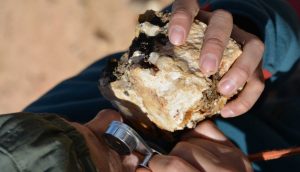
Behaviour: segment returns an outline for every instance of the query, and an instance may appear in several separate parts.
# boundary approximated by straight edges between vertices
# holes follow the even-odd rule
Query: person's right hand
[[[249,172],[253,171],[249,161],[246,156],[227,139],[222,133],[212,122],[208,121],[204,121],[199,124],[195,129],[183,136],[183,141],[179,142],[173,149],[169,155],[155,155],[149,163],[149,166],[152,172],[205,172],[221,172],[225,171],[236,172]],[[149,172],[150,170],[146,169],[138,169],[137,172]]]
[[[208,172],[225,171],[252,172],[251,166],[245,155],[228,140],[216,127],[211,121],[203,121],[194,129],[184,135],[179,143],[172,150],[169,155],[156,155],[150,160],[149,165],[152,172],[195,172],[204,171]],[[73,126],[82,134],[90,151],[92,161],[97,169],[101,171],[144,172],[149,172],[149,169],[141,168],[136,169],[138,162],[141,162],[142,158],[136,154],[132,154],[128,156],[121,156],[107,146],[102,139],[102,134],[110,123],[112,120],[122,121],[120,114],[112,110],[101,110],[95,118],[84,125],[81,125],[77,123],[68,122]]]

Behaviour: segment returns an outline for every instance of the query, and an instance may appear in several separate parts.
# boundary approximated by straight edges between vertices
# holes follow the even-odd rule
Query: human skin
[[[260,39],[254,35],[246,32],[234,25],[233,22],[232,16],[229,12],[222,10],[217,10],[213,12],[206,12],[202,10],[199,11],[200,8],[197,0],[177,0],[173,3],[172,10],[172,14],[169,26],[168,34],[171,43],[175,45],[180,45],[184,43],[188,34],[193,20],[196,18],[208,24],[207,29],[205,33],[203,45],[201,51],[199,65],[201,70],[205,75],[209,76],[216,73],[224,50],[229,40],[230,36],[242,45],[243,52],[230,69],[222,78],[218,85],[218,91],[225,96],[231,97],[240,88],[244,86],[243,91],[239,93],[238,97],[227,104],[225,106],[221,111],[221,115],[224,117],[232,117],[240,115],[248,111],[256,102],[264,89],[264,81],[262,71],[262,60],[264,49],[264,45]]]
[[[138,162],[140,162],[142,157],[136,154],[132,154],[128,156],[120,156],[114,151],[107,146],[102,138],[102,135],[112,120],[123,121],[119,113],[115,111],[107,109],[100,112],[98,114],[95,118],[84,125],[77,123],[68,122],[73,126],[83,135],[90,152],[91,158],[98,171],[113,172],[179,172],[186,171],[184,172],[215,171],[228,171],[251,172],[252,170],[251,166],[245,155],[230,142],[216,127],[212,122],[208,121],[201,122],[195,129],[187,133],[182,137],[182,141],[178,142],[169,155],[155,155],[149,162],[149,169],[141,168],[137,168]]]

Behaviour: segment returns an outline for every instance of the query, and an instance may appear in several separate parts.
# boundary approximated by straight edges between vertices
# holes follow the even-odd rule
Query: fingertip
[[[94,119],[93,119],[87,123],[85,125],[95,132],[99,133],[103,133],[112,121],[122,121],[122,119],[121,114],[114,110],[110,109],[106,109],[102,110],[96,115]]]
[[[178,45],[182,45],[185,41],[186,33],[184,28],[180,26],[176,25],[175,26],[171,26],[169,30],[169,39],[171,43],[178,46]]]
[[[170,42],[175,45],[181,45],[185,43],[187,37],[191,27],[194,17],[194,16],[189,13],[189,11],[184,8],[182,9],[176,9],[176,10],[172,12],[172,15],[169,23],[168,34]]]
[[[219,58],[215,55],[211,53],[207,53],[207,54],[202,55],[200,58],[199,66],[202,73],[207,76],[210,76],[216,73],[218,69],[218,63],[219,65],[218,59]]]
[[[220,112],[222,117],[227,118],[229,118],[237,116],[237,114],[233,112],[230,108],[226,107],[225,107],[220,111],[222,112]]]
[[[231,79],[223,78],[218,84],[218,91],[223,95],[228,96],[228,97],[233,95],[236,91],[237,89],[236,82],[235,82]]]
[[[109,118],[111,120],[115,120],[122,121],[122,117],[120,113],[112,109],[104,109],[99,112],[98,113],[96,116],[96,118],[99,118],[104,119]]]
[[[192,24],[195,17],[199,12],[200,7],[197,0],[177,0],[179,1],[174,1],[172,7],[172,13],[171,18],[169,23],[169,27],[168,34],[170,42],[175,45],[181,45],[185,42],[189,32]]]

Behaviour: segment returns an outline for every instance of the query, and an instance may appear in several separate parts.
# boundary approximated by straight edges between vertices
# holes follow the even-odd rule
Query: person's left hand
[[[227,104],[225,106],[221,111],[221,115],[224,117],[233,117],[247,112],[255,103],[261,94],[264,88],[264,81],[262,73],[262,65],[261,63],[264,50],[264,44],[255,35],[243,31],[233,24],[232,16],[229,12],[222,10],[217,10],[213,12],[206,12],[202,10],[199,11],[200,8],[197,0],[176,0],[173,4],[171,20],[170,21],[168,33],[170,41],[175,45],[180,45],[184,43],[191,27],[192,21],[196,18],[208,24],[207,30],[205,32],[203,44],[201,51],[199,65],[201,71],[208,76],[215,74],[218,70],[219,65],[225,48],[229,40],[230,36],[242,45],[243,52],[230,69],[222,78],[218,85],[219,92],[224,95],[230,97],[241,87],[245,85],[243,91],[239,93],[238,97]]]

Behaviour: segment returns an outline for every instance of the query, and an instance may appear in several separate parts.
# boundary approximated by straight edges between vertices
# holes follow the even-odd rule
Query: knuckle
[[[191,145],[192,144],[187,141],[180,141],[182,142],[178,142],[175,147],[178,149],[190,147]]]
[[[238,109],[240,114],[247,112],[252,106],[254,104],[248,100],[242,99],[244,100],[240,100],[239,103],[239,109]]]
[[[265,48],[265,46],[263,42],[257,38],[250,40],[250,42],[249,43],[253,45],[255,48],[256,49],[260,52],[263,53]]]
[[[172,13],[182,13],[190,15],[191,17],[195,17],[198,14],[199,10],[199,5],[197,0],[188,0],[188,2],[186,2],[183,0],[176,0],[173,2],[172,9]]]
[[[264,84],[265,82],[265,78],[263,72],[263,70],[261,66],[261,64],[260,62],[259,66],[260,64],[259,69],[256,70],[258,70],[257,73],[257,79]]]
[[[229,19],[227,20],[233,21],[233,18],[231,13],[227,11],[222,9],[217,9],[219,10],[214,11],[214,15],[224,18]]]
[[[205,39],[205,44],[208,45],[208,44],[211,45],[218,47],[219,49],[223,49],[225,45],[225,43],[220,39],[216,37],[209,37]]]
[[[261,94],[263,91],[265,87],[265,85],[264,80],[258,79],[256,79],[256,81],[254,85],[254,89],[255,89],[257,94]]]
[[[265,87],[265,83],[260,81],[257,85],[257,88],[258,92],[261,92],[259,93],[263,92],[263,91]]]
[[[249,81],[249,82],[253,82],[253,84],[252,84],[258,92],[262,92],[260,91],[264,90],[265,86],[265,82],[263,74],[262,69],[257,69],[253,75],[252,75],[250,80]]]
[[[166,171],[178,172],[182,171],[179,169],[183,168],[181,167],[185,165],[184,164],[183,159],[180,158],[176,156],[170,156],[169,155],[168,160],[165,165]]]
[[[187,19],[191,19],[193,18],[193,14],[187,9],[183,7],[179,7],[174,11],[173,11],[172,15],[172,19],[177,18],[184,19],[189,20]]]
[[[263,92],[265,88],[265,84],[263,83],[262,82],[259,86],[259,88],[257,88],[258,93],[259,95]]]
[[[251,71],[250,71],[249,67],[248,67],[245,65],[241,66],[243,65],[238,65],[234,68],[236,69],[236,74],[240,75],[239,76],[239,78],[243,78],[244,80],[248,80],[248,79],[250,76]]]
[[[256,78],[257,84],[256,85],[260,88],[264,88],[265,84],[265,82],[263,78],[262,77],[264,76],[259,76]]]
[[[254,94],[250,95],[254,97],[254,100],[253,105],[256,101],[261,95],[264,89],[264,84],[263,84],[255,87],[253,87],[253,93]],[[251,106],[250,109],[252,106],[251,104]]]

